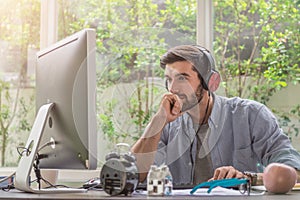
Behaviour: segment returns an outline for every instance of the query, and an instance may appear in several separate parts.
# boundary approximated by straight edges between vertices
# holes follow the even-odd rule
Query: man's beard
[[[196,91],[193,95],[192,94],[190,99],[185,96],[186,101],[183,103],[182,107],[181,112],[183,112],[187,111],[191,109],[195,106],[199,104],[203,98],[203,88],[200,83],[199,86],[198,86]]]

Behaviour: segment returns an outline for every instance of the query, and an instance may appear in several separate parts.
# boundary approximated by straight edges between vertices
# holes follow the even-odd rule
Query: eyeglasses
[[[244,179],[246,178],[241,179],[234,178],[230,179],[214,180],[212,181],[204,182],[194,187],[190,192],[190,194],[192,194],[196,192],[199,188],[205,187],[209,187],[207,193],[210,193],[212,190],[213,189],[219,186],[221,187],[230,188],[239,186],[238,187],[238,188],[241,194],[246,194],[250,195],[251,185],[249,179]]]

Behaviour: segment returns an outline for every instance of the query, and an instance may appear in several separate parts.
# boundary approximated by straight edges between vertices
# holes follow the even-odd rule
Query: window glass
[[[0,67],[0,125],[0,145],[1,149],[0,162],[0,166],[15,166],[19,158],[17,151],[17,147],[24,144],[28,136],[28,133],[32,125],[34,117],[34,70],[35,66],[34,61],[35,57],[35,53],[39,47],[40,0],[29,0],[25,1],[15,0],[8,0],[0,2]]]

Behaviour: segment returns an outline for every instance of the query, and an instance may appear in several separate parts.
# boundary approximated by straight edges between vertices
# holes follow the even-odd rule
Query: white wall
[[[289,84],[287,87],[279,91],[272,97],[271,98],[268,104],[271,108],[275,108],[281,111],[283,111],[287,112],[293,108],[296,105],[300,104],[300,87],[299,83],[298,85]],[[300,135],[296,137],[295,135],[292,135],[292,138],[291,138],[293,146],[299,151],[300,151]],[[297,118],[292,118],[292,124],[293,122],[297,128],[298,126],[299,132],[300,130],[300,121],[299,117],[295,117]]]

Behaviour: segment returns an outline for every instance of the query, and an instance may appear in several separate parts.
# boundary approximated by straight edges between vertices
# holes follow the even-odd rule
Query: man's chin
[[[198,102],[194,102],[196,103],[183,104],[181,111],[181,112],[185,112],[190,110],[195,107],[195,106],[199,104]]]

